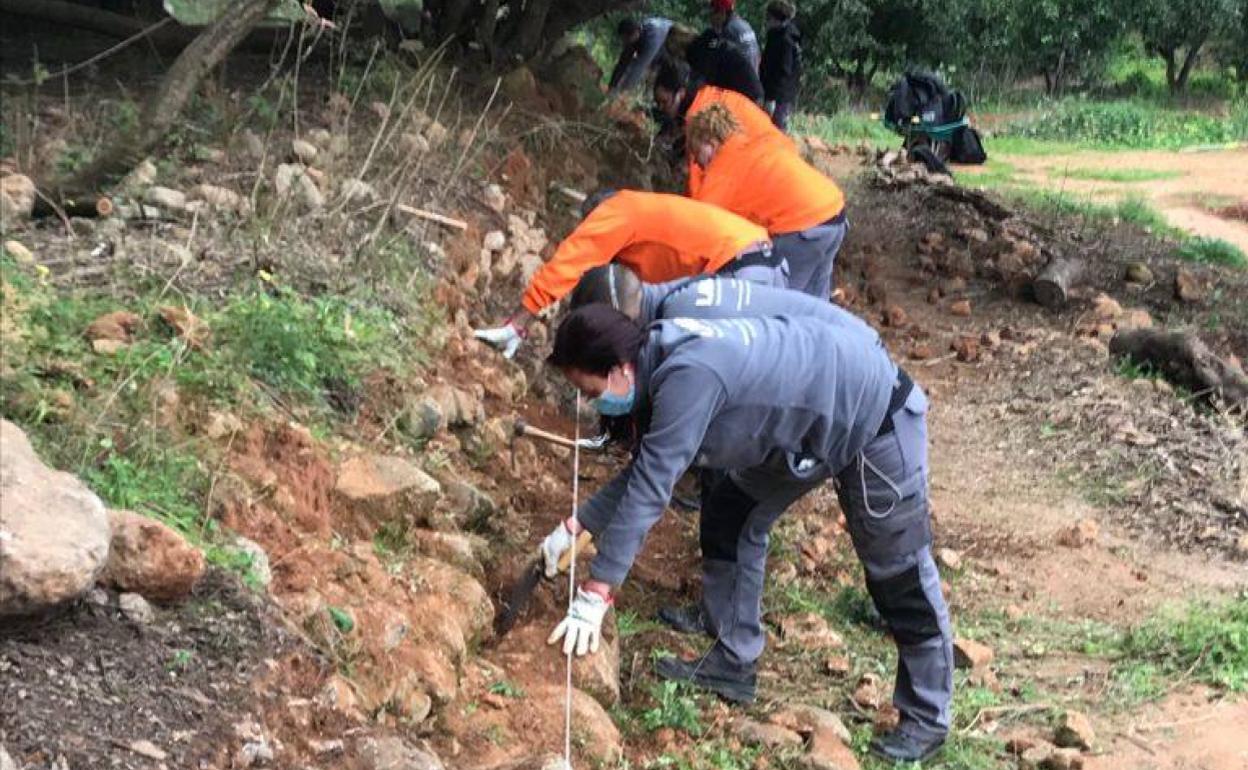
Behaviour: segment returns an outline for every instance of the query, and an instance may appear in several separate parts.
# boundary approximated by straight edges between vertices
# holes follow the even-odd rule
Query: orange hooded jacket
[[[618,192],[601,203],[563,240],[552,257],[534,273],[522,298],[523,307],[534,315],[569,293],[588,270],[615,261],[629,267],[646,283],[657,283],[694,275],[714,273],[739,255],[769,242],[766,231],[761,227],[725,210],[677,195],[625,190]]]
[[[747,136],[735,134],[724,141],[705,170],[701,184],[694,198],[724,208],[765,227],[772,236],[802,231],[826,222],[842,212],[845,204],[844,194],[835,183],[801,158],[797,153],[783,149],[773,143],[751,142]]]
[[[685,115],[686,124],[699,112],[712,104],[722,104],[733,116],[747,140],[758,139],[762,142],[773,143],[795,153],[797,149],[792,139],[777,128],[768,114],[747,97],[737,92],[712,86],[704,86],[698,90]],[[689,158],[688,181],[689,196],[696,197],[704,172],[693,160]]]

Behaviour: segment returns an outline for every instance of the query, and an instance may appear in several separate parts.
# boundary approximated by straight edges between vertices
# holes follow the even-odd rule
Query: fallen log
[[[1083,263],[1078,260],[1054,256],[1033,281],[1032,288],[1037,302],[1051,310],[1059,310],[1067,304],[1070,290],[1078,283],[1083,271]]]
[[[1219,400],[1230,408],[1248,408],[1248,376],[1212,352],[1202,340],[1190,333],[1152,329],[1135,329],[1116,333],[1109,343],[1110,353],[1120,358],[1128,357],[1137,364],[1150,366],[1172,383],[1211,400]]]

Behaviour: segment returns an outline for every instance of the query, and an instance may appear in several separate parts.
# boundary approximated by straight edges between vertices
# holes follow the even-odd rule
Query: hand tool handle
[[[592,534],[587,530],[583,530],[577,537],[575,551],[581,554],[589,546],[592,540]],[[570,566],[572,555],[574,549],[569,548],[561,556],[558,562],[557,568],[560,573],[566,571]]]

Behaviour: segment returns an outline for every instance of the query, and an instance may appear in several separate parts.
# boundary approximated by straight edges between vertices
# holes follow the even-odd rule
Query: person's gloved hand
[[[575,650],[576,656],[583,656],[589,653],[596,653],[600,643],[602,621],[613,602],[597,593],[578,588],[577,593],[567,616],[558,625],[547,640],[547,644],[553,644],[564,638],[563,651],[565,655]]]
[[[544,571],[547,578],[553,578],[558,574],[560,558],[572,547],[575,538],[567,521],[563,521],[545,538],[541,546],[541,553],[544,563]]]
[[[509,359],[513,358],[523,339],[523,335],[513,322],[509,322],[500,327],[484,329],[474,331],[474,337],[502,351],[505,358]]]

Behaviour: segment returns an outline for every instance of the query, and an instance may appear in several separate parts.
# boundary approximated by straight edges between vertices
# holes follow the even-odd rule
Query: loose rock
[[[1102,321],[1111,321],[1122,315],[1123,310],[1120,304],[1116,300],[1103,293],[1097,296],[1093,301],[1092,313],[1095,319]]]
[[[859,770],[860,765],[852,750],[831,730],[819,730],[812,735],[807,754],[802,759],[803,765],[811,770]]]
[[[495,230],[487,233],[484,237],[482,247],[491,252],[497,252],[502,250],[506,244],[506,235],[501,231]]]
[[[802,745],[802,738],[798,733],[777,724],[764,724],[748,719],[740,719],[733,723],[733,733],[743,742],[750,745],[757,745],[774,750]]]
[[[262,588],[267,589],[271,583],[273,578],[270,561],[267,552],[258,543],[241,536],[236,536],[234,542],[234,548],[250,559],[246,572],[252,580]]]
[[[294,139],[291,145],[291,153],[294,158],[305,165],[311,165],[317,157],[319,153],[318,147],[310,142],[299,139]]]
[[[130,342],[133,334],[141,324],[141,318],[133,313],[126,311],[115,311],[96,318],[84,331],[84,337],[90,341],[103,340],[113,340],[124,343]]]
[[[947,569],[955,571],[962,569],[962,557],[956,550],[949,548],[940,548],[936,554],[938,562]]]
[[[797,704],[785,708],[768,717],[772,723],[786,728],[802,735],[812,735],[821,731],[830,731],[841,740],[847,743],[852,740],[851,734],[839,716],[825,709],[803,704]]]
[[[133,623],[145,625],[151,622],[154,617],[154,611],[151,605],[141,595],[134,593],[121,593],[118,597],[118,606],[124,616]]]
[[[36,197],[36,188],[33,182],[26,176],[19,174],[11,174],[0,179],[0,219],[6,222],[28,218],[32,213]]]
[[[10,421],[0,419],[0,498],[4,505],[3,518],[0,522],[0,617],[37,612],[82,595],[91,588],[108,559],[110,533],[108,513],[102,502],[71,474],[53,470],[41,462],[24,433]]]
[[[376,189],[368,183],[359,179],[347,179],[342,184],[340,190],[340,196],[352,205],[361,205],[371,203],[378,198]]]
[[[110,356],[115,356],[128,346],[124,343],[116,340],[108,339],[98,339],[92,341],[92,351],[99,355]]]
[[[865,709],[877,710],[883,701],[883,696],[881,692],[881,680],[874,674],[864,674],[860,679],[851,697],[857,705]]]
[[[950,313],[955,316],[962,317],[969,317],[971,314],[971,305],[969,300],[962,299],[951,303],[949,307]]]
[[[490,183],[483,189],[483,198],[486,205],[492,210],[498,213],[502,213],[506,206],[506,197],[501,187],[497,184]]]
[[[34,262],[34,255],[27,247],[17,240],[6,240],[3,245],[4,251],[8,253],[15,261],[21,264],[29,264]]]
[[[208,184],[199,184],[190,190],[189,196],[192,201],[201,201],[211,209],[224,212],[241,215],[248,213],[250,209],[250,204],[249,200],[233,190],[220,186]]]
[[[957,638],[954,642],[954,661],[957,668],[974,670],[986,668],[994,660],[994,653],[991,647],[969,639]]]
[[[780,619],[779,624],[780,634],[786,645],[794,645],[808,649],[838,649],[844,646],[843,639],[829,625],[823,616],[813,612],[786,616]]]
[[[144,203],[172,212],[180,212],[186,210],[187,198],[186,193],[170,188],[158,186],[154,186],[147,189],[144,195]]]
[[[885,310],[883,314],[883,321],[885,325],[894,328],[901,328],[907,323],[908,317],[904,310],[899,305],[889,305]]]
[[[1099,535],[1099,526],[1095,520],[1089,519],[1082,519],[1073,525],[1060,531],[1057,537],[1058,544],[1070,548],[1080,548],[1095,544]]]
[[[1055,750],[1041,762],[1040,767],[1044,770],[1082,770],[1084,763],[1083,757],[1078,749],[1068,748],[1060,748]]]
[[[1134,262],[1127,266],[1125,277],[1128,282],[1141,285],[1152,284],[1154,277],[1151,270],[1144,262]]]
[[[1067,711],[1062,715],[1055,733],[1055,741],[1058,746],[1087,750],[1091,750],[1095,742],[1095,732],[1091,722],[1086,714],[1076,711]]]
[[[164,601],[181,599],[189,594],[204,572],[205,566],[203,554],[167,525],[136,513],[123,510],[110,510],[109,517],[112,533],[110,554],[102,579],[105,583],[126,591],[137,593],[151,600]]]
[[[1181,268],[1176,272],[1174,287],[1175,298],[1183,302],[1194,303],[1202,300],[1204,296],[1204,290],[1199,280],[1187,270]]]
[[[420,155],[427,153],[430,149],[430,143],[423,135],[413,132],[407,132],[400,135],[399,140],[400,149],[407,154]]]
[[[981,352],[979,340],[975,336],[967,335],[960,335],[951,344],[951,348],[955,353],[958,361],[966,363],[972,363],[980,360]]]

